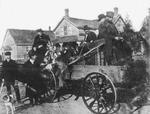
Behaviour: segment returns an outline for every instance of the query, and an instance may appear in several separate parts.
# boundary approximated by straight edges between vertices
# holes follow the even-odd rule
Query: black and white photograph
[[[0,114],[150,114],[150,0],[0,0]]]

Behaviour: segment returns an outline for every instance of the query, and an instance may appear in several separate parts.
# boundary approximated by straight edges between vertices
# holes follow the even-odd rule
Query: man
[[[105,14],[100,14],[98,17],[99,26],[98,31],[99,29],[99,33],[98,38],[100,39],[104,38],[105,42],[104,52],[106,59],[106,60],[109,66],[110,65],[112,64],[112,60],[113,58],[112,57],[113,41],[115,37],[118,33],[118,32],[113,22],[112,23],[112,19],[110,17],[103,15]]]
[[[84,40],[88,43],[91,43],[97,40],[97,37],[95,33],[91,31],[91,27],[90,29],[86,24],[83,29],[84,29],[86,35],[86,39]]]
[[[40,99],[39,99],[42,92],[44,92],[46,87],[44,85],[41,79],[40,74],[40,70],[38,66],[35,61],[37,57],[35,52],[32,50],[30,51],[29,52],[29,58],[30,58],[26,63],[25,61],[24,67],[24,71],[26,78],[27,79],[25,79],[28,86],[27,87],[27,91],[26,96],[30,98],[30,103],[33,104],[38,104]],[[35,103],[34,101],[35,99]]]
[[[6,52],[5,55],[6,60],[4,62],[3,60],[2,67],[2,72],[3,82],[5,79],[5,83],[7,88],[8,95],[12,94],[11,90],[11,86],[13,86],[14,89],[16,94],[16,98],[19,103],[20,101],[20,96],[19,89],[17,84],[15,84],[15,82],[17,75],[17,65],[15,61],[11,59],[11,52]]]
[[[55,48],[55,52],[54,53],[55,57],[56,57],[60,55],[61,55],[61,50],[62,52],[61,47],[62,46],[58,43],[57,42],[54,46]]]
[[[44,57],[46,52],[47,52],[47,45],[51,43],[50,40],[49,36],[45,34],[44,33],[42,29],[38,29],[37,31],[37,35],[34,40],[33,46],[33,50],[36,51],[37,58],[37,62],[40,64]]]
[[[57,67],[57,71],[56,69],[55,75],[58,76],[59,83],[58,87],[59,85],[58,89],[64,87],[65,84],[66,86],[65,79],[69,79],[70,77],[69,72],[67,67],[67,63],[65,62],[67,62],[65,57],[63,56],[58,56],[55,60],[56,65]]]

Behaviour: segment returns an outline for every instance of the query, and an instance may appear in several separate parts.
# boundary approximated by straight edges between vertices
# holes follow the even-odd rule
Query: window
[[[64,26],[64,35],[67,35],[67,26]]]
[[[68,27],[68,35],[72,35],[72,28],[70,27]]]

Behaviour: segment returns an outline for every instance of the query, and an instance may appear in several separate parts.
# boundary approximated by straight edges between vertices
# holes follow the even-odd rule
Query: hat
[[[5,55],[11,55],[11,52],[5,52]]]
[[[62,47],[66,47],[70,45],[69,44],[68,42],[64,42],[62,45]]]
[[[37,29],[36,32],[44,32],[41,28],[39,29]]]
[[[60,44],[58,43],[55,44],[56,47],[60,47]]]
[[[37,54],[36,53],[36,52],[32,50],[31,49],[28,53],[29,57],[31,57]]]
[[[90,30],[92,28],[88,27],[88,25],[84,25],[83,28],[83,30]]]
[[[99,21],[107,16],[103,15],[105,14],[101,14],[99,15],[98,16],[98,21]]]

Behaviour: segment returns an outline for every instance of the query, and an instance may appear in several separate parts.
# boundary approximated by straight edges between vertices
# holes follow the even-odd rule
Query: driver
[[[47,35],[43,33],[45,32],[41,29],[37,29],[39,30],[36,30],[37,34],[37,36],[35,37],[32,49],[36,52],[37,58],[37,63],[39,63],[40,64],[44,57],[46,52],[47,52],[47,48],[48,44],[52,41],[50,41],[50,37]]]

